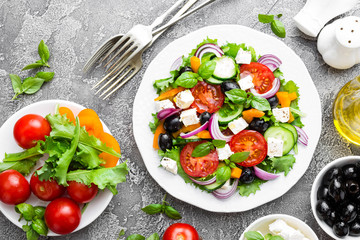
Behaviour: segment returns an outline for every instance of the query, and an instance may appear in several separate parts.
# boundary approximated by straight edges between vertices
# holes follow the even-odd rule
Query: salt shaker
[[[360,62],[360,18],[355,16],[350,16],[335,21],[324,28],[319,35],[317,44],[318,50],[322,56],[325,62],[332,67],[339,69],[347,69],[351,67]]]
[[[294,18],[296,24],[299,29],[304,33],[312,37],[316,37],[320,31],[327,22],[333,18],[350,10],[360,1],[358,0],[307,0],[306,4]]]

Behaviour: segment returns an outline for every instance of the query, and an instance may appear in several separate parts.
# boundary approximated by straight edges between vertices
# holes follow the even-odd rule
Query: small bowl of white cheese
[[[258,219],[248,226],[242,234],[239,240],[261,239],[261,236],[265,239],[268,239],[264,237],[270,235],[274,236],[278,236],[286,240],[318,240],[318,238],[314,232],[306,223],[299,219],[295,217],[289,215],[281,214],[271,214]],[[253,236],[257,236],[256,238]]]

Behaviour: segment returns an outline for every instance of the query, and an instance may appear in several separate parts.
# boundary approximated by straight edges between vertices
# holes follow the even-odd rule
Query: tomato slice
[[[241,65],[240,70],[241,73],[247,71],[251,73],[253,78],[253,82],[255,90],[260,94],[266,93],[267,92],[272,88],[273,82],[275,78],[273,72],[266,66],[260,63],[254,62],[249,63],[251,64],[245,64]]]
[[[180,162],[183,169],[189,176],[194,177],[205,177],[215,172],[217,168],[219,163],[218,156],[216,150],[211,150],[209,154],[203,157],[192,157],[191,155],[195,147],[200,144],[205,142],[207,141],[201,141],[197,142],[191,142],[186,144],[182,150],[180,156]]]
[[[230,142],[230,147],[233,152],[250,152],[249,156],[244,162],[238,163],[240,166],[249,167],[254,166],[262,162],[266,158],[267,154],[267,143],[263,135],[256,131],[252,130],[244,130],[233,136]]]
[[[222,93],[220,85],[212,85],[207,83],[203,81],[199,81],[191,90],[192,94],[193,95],[195,99],[191,106],[191,108],[196,108],[197,112],[202,113],[206,111],[210,113],[213,113],[220,109],[224,102],[224,94]]]

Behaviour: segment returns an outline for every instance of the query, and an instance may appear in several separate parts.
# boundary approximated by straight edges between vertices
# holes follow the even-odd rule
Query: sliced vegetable
[[[279,100],[280,105],[284,108],[285,107],[290,107],[291,100],[289,96],[289,93],[287,92],[277,92],[276,95]]]
[[[176,87],[178,88],[171,89],[161,94],[156,98],[155,97],[154,101],[158,101],[168,99],[173,97],[178,93],[186,89],[182,87]]]
[[[215,181],[214,183],[207,185],[202,186],[201,188],[210,193],[222,187],[225,183],[226,182],[221,182]]]
[[[106,144],[106,146],[113,148],[114,150],[120,154],[121,152],[120,146],[116,139],[110,134],[105,132],[103,132],[100,137],[100,140]],[[100,165],[106,167],[104,168],[114,167],[117,165],[119,158],[110,154],[104,152],[100,154],[99,157],[105,160],[105,163],[104,163]]]
[[[254,95],[262,97],[267,99],[272,97],[279,91],[281,84],[279,78],[275,78],[272,84],[272,88],[268,91],[262,94],[260,94],[253,88],[250,89],[251,93],[255,94]]]
[[[222,49],[217,45],[212,43],[206,43],[208,44],[204,44],[196,50],[195,55],[197,57],[201,60],[204,55],[204,54],[209,53],[214,53],[217,57],[221,57],[224,53]]]
[[[194,56],[190,58],[190,61],[191,67],[193,71],[193,72],[197,73],[200,66],[201,62],[200,58],[199,58],[195,56]]]
[[[216,177],[214,177],[208,180],[204,181],[197,180],[191,177],[188,177],[195,183],[201,185],[209,185],[215,182],[216,181]]]
[[[233,168],[231,170],[231,178],[240,178],[242,171],[242,169],[237,167]]]
[[[207,129],[209,125],[209,122],[207,122],[198,128],[188,133],[180,133],[180,136],[183,138],[188,138],[193,136]]]
[[[224,104],[220,109],[217,114],[218,114],[218,119],[219,123],[224,125],[229,123],[240,116],[243,111],[243,107],[244,108],[242,104],[233,104],[235,107],[232,108],[229,104]]]
[[[183,109],[167,108],[165,109],[164,109],[159,112],[158,111],[157,117],[159,120],[163,120],[175,114],[180,112]]]
[[[83,109],[83,110],[79,112],[78,117],[80,121],[80,125],[81,127],[85,126],[86,130],[89,134],[90,136],[93,135],[98,138],[99,138],[103,131],[103,127],[98,115],[97,114],[94,110],[90,109]]]
[[[295,119],[294,114],[293,116],[292,112],[290,112],[290,117],[288,123],[292,123]]]
[[[66,113],[66,116],[69,120],[75,124],[76,122],[75,123],[75,118],[73,113],[69,108],[65,107],[60,107],[59,110],[59,114],[61,115],[65,115]]]
[[[297,99],[298,96],[297,96],[296,92],[291,92],[293,93],[289,93],[289,97],[292,102],[294,100]]]
[[[199,138],[206,139],[211,139],[211,136],[209,131],[208,130],[204,130],[202,131],[197,134],[198,139]]]
[[[181,69],[179,69],[183,61],[182,58],[182,56],[181,56],[177,58],[174,62],[170,68],[170,72],[172,71],[179,70]]]
[[[218,85],[223,83],[224,81],[217,79],[213,77],[209,77],[211,78],[205,79],[205,82],[212,84]]]
[[[237,70],[238,67],[233,58],[226,56],[222,56],[224,57],[216,58],[214,61],[216,62],[216,66],[213,75],[214,77],[221,80],[225,80],[234,78],[236,76]]]
[[[258,63],[260,63],[266,65],[271,71],[275,71],[282,63],[282,61],[276,56],[272,54],[266,54],[264,55],[258,59]]]
[[[163,125],[164,125],[164,123],[162,120],[156,129],[155,134],[154,132],[153,147],[155,149],[160,149],[158,142],[159,135],[166,132]]]
[[[226,199],[232,196],[235,192],[237,188],[239,180],[239,178],[236,178],[233,183],[229,189],[227,190],[218,189],[212,192],[213,195],[217,198],[222,199]]]
[[[280,139],[284,142],[283,145],[283,155],[285,155],[291,151],[291,150],[294,146],[296,142],[295,142],[293,133],[289,130],[283,127],[277,126],[273,126],[269,128],[268,129],[264,134],[264,136],[266,140],[267,141],[269,137]]]
[[[184,126],[178,131],[172,134],[174,138],[177,138],[181,133],[185,133],[190,132],[202,126],[201,125],[199,122],[198,124],[196,124],[188,126]]]
[[[251,109],[247,110],[246,110],[242,112],[242,116],[247,123],[248,123],[252,122],[253,118],[259,118],[264,116],[266,114],[262,111],[258,110],[254,108]]]
[[[254,172],[256,176],[262,180],[272,180],[280,176],[277,174],[275,174],[267,172],[264,170],[256,166],[252,167],[254,168]]]
[[[298,141],[304,145],[307,146],[308,144],[308,139],[309,139],[305,131],[302,129],[296,126],[294,126],[296,129],[299,136]]]
[[[227,136],[224,135],[221,131],[219,127],[218,118],[217,114],[213,114],[209,122],[210,125],[209,130],[210,134],[213,139],[224,140],[227,142],[229,142],[231,139],[233,135]]]

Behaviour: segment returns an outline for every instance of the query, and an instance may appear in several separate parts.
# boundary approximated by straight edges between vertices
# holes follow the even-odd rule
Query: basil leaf
[[[273,20],[271,23],[271,28],[274,34],[281,38],[285,38],[286,35],[285,28],[282,22],[278,20]]]
[[[44,79],[45,82],[48,82],[52,80],[54,76],[54,72],[38,72],[35,76],[36,78],[40,78]]]
[[[264,237],[258,232],[254,231],[250,231],[245,233],[245,238],[248,240],[264,240]]]
[[[41,219],[44,217],[45,209],[45,208],[46,207],[36,206],[34,208],[35,213],[35,217]]]
[[[139,234],[133,234],[129,236],[125,239],[128,240],[145,240],[145,237]]]
[[[224,161],[226,165],[229,165],[230,164],[230,160],[229,159],[225,159]]]
[[[13,74],[9,74],[9,76],[11,80],[13,89],[16,95],[17,97],[17,95],[22,93],[22,85],[21,78],[17,75]]]
[[[34,63],[30,64],[26,66],[22,69],[22,71],[25,70],[38,68],[44,66],[44,64],[42,63]]]
[[[258,14],[258,18],[259,22],[264,23],[271,23],[274,19],[274,15],[268,15],[262,14]]]
[[[201,62],[204,63],[208,61],[210,61],[213,56],[216,56],[214,53],[208,52],[204,54],[201,59]]]
[[[257,109],[261,111],[264,111],[271,110],[271,108],[269,102],[265,98],[257,96],[253,96],[253,98],[250,104],[252,107]]]
[[[32,227],[27,225],[23,225],[22,228],[26,233],[27,240],[38,240],[38,239],[40,236]]]
[[[226,142],[225,140],[221,140],[216,139],[212,140],[213,145],[217,148],[221,148],[225,147],[226,143]]]
[[[226,95],[233,103],[238,104],[244,104],[242,103],[246,102],[247,97],[247,93],[243,90],[239,89],[233,89],[224,93],[226,94]]]
[[[154,233],[145,240],[160,240],[160,238],[158,234],[159,233]]]
[[[230,180],[231,174],[231,169],[230,167],[225,165],[226,166],[223,166],[217,169],[216,174],[216,182],[226,182],[229,178]]]
[[[38,53],[41,59],[45,66],[50,67],[47,63],[48,60],[50,56],[50,53],[48,47],[44,42],[42,39],[41,42],[39,44],[38,49]]]
[[[202,80],[200,76],[198,74],[191,72],[184,72],[179,76],[175,82],[176,85],[181,86],[186,88],[190,88],[194,87],[197,83],[197,82]]]
[[[48,231],[48,227],[46,225],[44,220],[42,219],[40,219],[36,218],[35,220],[34,218],[31,224],[31,228],[32,227],[34,231],[41,235],[47,236]]]
[[[33,206],[29,204],[25,203],[21,203],[15,206],[15,211],[20,214],[20,218],[19,221],[23,216],[26,221],[31,221],[35,216],[35,212]]]
[[[182,217],[178,211],[172,207],[167,205],[166,205],[164,209],[164,213],[170,218],[175,220],[179,219],[183,218]]]
[[[283,240],[285,239],[280,236],[272,236],[268,239],[271,240]]]
[[[163,205],[161,204],[151,204],[147,206],[143,208],[142,207],[142,211],[150,215],[156,214],[162,212]]]
[[[211,142],[204,142],[206,143],[202,143],[196,146],[191,155],[193,157],[201,157],[205,156],[209,154],[211,150],[211,146],[213,146]]]
[[[29,77],[29,78],[24,79],[23,86],[22,84],[23,90],[23,92],[27,94],[32,94],[36,92],[40,89],[44,82],[44,79],[40,78]]]
[[[251,152],[239,152],[232,154],[230,157],[230,161],[234,162],[235,163],[239,163],[245,161],[248,157],[250,153]]]
[[[234,162],[230,162],[229,167],[232,168],[237,168],[236,164]]]
[[[280,18],[284,15],[282,14],[278,14],[277,17]]]
[[[125,235],[125,230],[123,229],[119,232],[118,236],[120,237],[124,235]]]
[[[213,74],[216,66],[216,62],[214,61],[207,61],[202,63],[199,68],[198,73],[203,79],[209,79]]]

